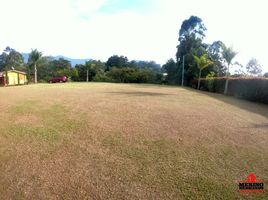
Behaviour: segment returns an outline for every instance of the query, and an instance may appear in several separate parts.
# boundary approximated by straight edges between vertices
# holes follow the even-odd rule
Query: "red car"
[[[47,82],[52,83],[64,83],[68,81],[66,80],[68,80],[66,76],[62,76],[60,77],[54,77]]]

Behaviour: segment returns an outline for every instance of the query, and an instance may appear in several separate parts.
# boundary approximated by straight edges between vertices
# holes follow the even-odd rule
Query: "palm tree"
[[[88,61],[85,63],[86,69],[86,82],[89,82],[89,71],[91,68],[91,63],[92,62]]]
[[[194,58],[199,70],[199,76],[197,89],[201,88],[200,87],[200,82],[202,70],[206,68],[210,65],[214,63],[210,60],[208,58],[206,54],[204,54],[200,57],[196,56],[194,56]]]
[[[93,63],[91,62],[93,61],[88,61],[85,63],[86,69],[86,73],[87,71],[86,76],[86,82],[89,82],[89,70],[92,70],[94,68],[95,64]]]
[[[227,64],[227,73],[226,77],[225,86],[224,94],[227,95],[228,91],[228,87],[229,79],[228,81],[229,75],[229,68],[232,63],[233,58],[237,55],[237,52],[234,51],[232,47],[228,47],[228,48],[224,46],[223,45],[223,50],[222,54],[223,58]]]
[[[35,83],[37,83],[37,64],[41,58],[42,56],[42,52],[40,52],[36,49],[33,50],[33,48],[31,52],[29,55],[29,61],[34,65],[35,77]]]

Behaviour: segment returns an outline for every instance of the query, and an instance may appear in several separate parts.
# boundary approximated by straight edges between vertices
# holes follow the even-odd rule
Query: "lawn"
[[[45,84],[0,88],[0,199],[267,199],[268,161],[268,106],[237,99],[217,94],[207,93],[185,88],[151,85],[94,83],[68,83],[66,84]],[[254,172],[258,179],[266,181],[265,185],[266,193],[260,194],[243,195],[238,192],[238,181],[245,180],[250,172]]]

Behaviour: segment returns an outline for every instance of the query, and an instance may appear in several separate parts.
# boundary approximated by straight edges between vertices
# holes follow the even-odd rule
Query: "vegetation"
[[[255,74],[255,76],[257,75],[261,75],[262,69],[260,65],[256,59],[254,58],[252,58],[248,63],[246,67],[248,73],[254,76]]]
[[[206,67],[202,72],[201,77],[206,77],[212,74],[216,77],[227,77],[226,82],[224,83],[226,90],[226,94],[228,87],[228,78],[230,75],[230,67],[233,66],[235,72],[232,76],[240,77],[243,76],[261,76],[262,69],[258,62],[254,57],[249,62],[246,67],[237,62],[233,63],[232,61],[237,54],[232,47],[228,47],[220,40],[216,41],[211,44],[204,43],[203,41],[206,36],[206,28],[201,18],[196,16],[192,16],[188,19],[184,20],[181,26],[179,33],[179,39],[178,37],[179,44],[177,47],[176,57],[176,61],[170,59],[164,64],[162,68],[163,72],[167,73],[166,83],[171,84],[175,84],[179,85],[181,83],[182,75],[183,61],[183,57],[185,57],[184,68],[184,81],[187,86],[191,86],[193,80],[199,78],[200,73],[200,69],[198,66],[199,60],[202,56],[206,56],[209,61],[212,63]]]
[[[35,74],[34,72],[35,83],[37,83],[37,63],[41,60],[42,54],[42,52],[40,52],[36,49],[34,49],[34,51],[33,49],[29,55],[29,58],[28,63],[33,65],[34,66],[34,70]]]
[[[80,64],[72,67],[70,62],[63,58],[55,59],[51,57],[44,56],[35,48],[29,55],[28,63],[24,63],[22,55],[14,49],[7,47],[0,56],[0,71],[7,70],[13,68],[27,72],[29,80],[37,83],[37,79],[41,82],[46,82],[53,77],[58,76],[67,76],[69,80],[78,81],[83,81],[110,82],[133,83],[163,83],[163,77],[161,69],[161,66],[152,61],[128,61],[127,57],[114,55],[109,58],[106,63],[99,60],[89,60],[84,64]]]
[[[7,47],[0,56],[0,71],[11,69],[16,69],[26,71],[28,75],[28,80],[37,82],[37,78],[41,82],[46,82],[51,78],[57,76],[66,76],[73,81],[84,81],[130,83],[153,83],[179,85],[183,82],[187,86],[193,86],[193,82],[197,79],[199,80],[196,88],[200,89],[200,82],[201,78],[210,77],[209,82],[210,87],[213,88],[213,77],[217,78],[224,77],[221,82],[224,86],[224,94],[231,95],[228,91],[229,77],[262,77],[262,68],[256,59],[252,58],[245,67],[241,64],[233,61],[237,53],[232,47],[227,47],[222,41],[218,40],[210,44],[204,43],[207,29],[201,18],[192,15],[189,19],[184,20],[180,28],[178,37],[179,45],[177,45],[176,60],[170,58],[162,67],[153,61],[144,61],[130,60],[125,56],[113,55],[105,62],[98,60],[91,59],[82,64],[72,67],[70,62],[64,58],[56,59],[44,56],[36,49],[32,50],[29,56],[28,63],[24,63],[22,55],[14,49]],[[234,67],[234,74],[230,74],[230,67]],[[267,72],[264,76],[267,77]]]
[[[232,47],[227,47],[229,48],[224,47],[223,50],[223,57],[225,61],[227,64],[227,77],[225,83],[225,85],[224,94],[228,94],[228,86],[229,80],[228,78],[230,73],[229,70],[230,66],[232,63],[233,58],[236,56],[237,52],[234,51]]]
[[[208,59],[206,54],[202,55],[201,57],[195,56],[194,57],[196,63],[199,70],[198,85],[197,89],[200,89],[200,81],[202,70],[203,70],[209,66],[210,65],[214,63],[212,62]]]
[[[23,58],[21,54],[14,49],[10,48],[11,47],[6,47],[3,52],[0,56],[0,71],[7,70],[11,70],[13,68],[21,68],[22,67],[24,62],[23,63]]]
[[[243,78],[239,77],[236,78],[232,77],[227,79],[229,79],[229,81],[228,94],[236,97],[246,99],[252,101],[268,104],[268,79],[259,77],[247,77]],[[199,82],[199,80],[197,80],[193,81],[193,87],[199,88],[197,87],[199,83],[201,88],[201,89],[207,91],[220,93],[224,93],[225,88],[224,87],[224,83],[226,82],[226,78],[220,78],[222,77],[217,78],[213,77],[212,78],[208,77],[209,78],[204,78],[200,80],[200,83]]]

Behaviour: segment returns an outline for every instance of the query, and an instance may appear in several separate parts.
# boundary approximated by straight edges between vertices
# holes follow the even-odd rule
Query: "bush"
[[[113,67],[107,74],[108,77],[116,82],[125,83],[152,83],[156,82],[157,78],[156,73],[152,72],[154,71],[144,69],[130,68],[129,67],[119,68]]]
[[[212,72],[211,73],[207,75],[206,80],[207,78],[207,87],[208,91],[213,92],[215,92],[215,87],[214,87],[215,85],[214,80],[215,74],[216,73]]]
[[[240,98],[241,98],[252,101],[260,102],[268,104],[268,79],[266,78],[229,78],[228,95],[234,96]],[[224,90],[226,78],[207,78],[205,79],[201,79],[200,88],[202,88],[202,90],[219,93],[224,93]],[[192,84],[196,89],[198,80],[194,80]]]
[[[104,74],[96,74],[93,79],[92,81],[97,82],[114,82],[114,80],[110,77],[109,77]]]

